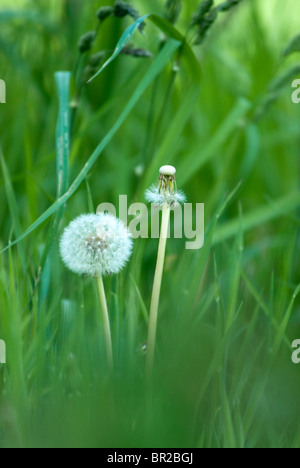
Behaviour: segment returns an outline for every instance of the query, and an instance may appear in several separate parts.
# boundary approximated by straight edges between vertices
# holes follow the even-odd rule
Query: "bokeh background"
[[[0,365],[0,445],[9,447],[300,447],[299,410],[300,367],[292,363],[292,341],[300,338],[299,271],[299,205],[300,106],[292,102],[292,81],[300,77],[300,39],[291,42],[300,32],[300,6],[293,0],[244,0],[220,14],[201,43],[196,45],[197,27],[191,28],[191,20],[201,1],[182,1],[182,10],[174,26],[188,41],[202,70],[197,79],[174,56],[150,84],[63,209],[58,227],[48,218],[20,242],[0,254],[0,337],[7,343],[7,365]],[[78,43],[83,34],[98,27],[97,10],[115,2],[108,0],[15,0],[14,4],[0,0],[0,78],[7,82],[7,104],[0,104],[1,151],[0,206],[1,248],[20,237],[56,200],[57,188],[55,136],[59,105],[55,77],[56,71],[71,71],[70,110],[72,120],[69,183],[75,179],[99,143],[105,138],[156,60],[168,37],[147,19],[144,34],[134,33],[129,52],[120,54],[92,83],[86,85],[91,54],[101,52],[102,61],[111,54],[125,29],[133,22],[132,17],[109,18],[102,24],[91,51],[79,55]],[[150,410],[145,387],[144,367],[148,312],[157,252],[157,239],[137,240],[131,264],[121,275],[106,280],[116,365],[114,378],[107,374],[102,331],[93,279],[75,277],[62,266],[58,251],[59,238],[65,225],[80,214],[93,211],[103,201],[117,204],[119,195],[127,193],[129,201],[144,201],[144,189],[156,181],[161,163],[176,165],[178,186],[186,192],[189,203],[205,203],[206,245],[199,251],[186,251],[184,239],[169,240],[160,307],[153,401]],[[163,0],[133,0],[132,5],[142,14],[152,13],[170,19],[170,10]],[[140,57],[131,55],[138,48]]]

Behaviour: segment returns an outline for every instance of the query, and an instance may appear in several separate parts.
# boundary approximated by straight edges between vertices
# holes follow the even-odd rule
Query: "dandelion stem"
[[[158,311],[161,288],[164,264],[170,217],[170,205],[164,202],[162,212],[162,221],[156,268],[154,280],[150,312],[150,316],[148,336],[147,347],[146,370],[148,379],[151,378],[153,367],[155,354],[155,350],[157,326]]]
[[[113,370],[113,360],[112,343],[110,325],[108,311],[106,298],[102,275],[97,278],[97,286],[101,310],[104,329],[106,348],[107,357],[108,363],[110,370]]]

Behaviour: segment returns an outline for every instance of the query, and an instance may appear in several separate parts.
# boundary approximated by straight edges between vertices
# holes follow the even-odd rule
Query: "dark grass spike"
[[[114,11],[113,7],[109,6],[105,7],[101,7],[97,12],[97,17],[101,23],[107,19],[109,17],[113,15]]]
[[[129,55],[136,58],[152,58],[153,56],[153,54],[149,51],[145,49],[141,48],[136,48],[132,45],[130,44],[126,46],[125,46],[122,51],[121,53],[127,55]]]
[[[89,31],[89,32],[85,34],[79,39],[78,46],[80,53],[83,53],[88,52],[91,48],[93,44],[96,37],[96,31]]]
[[[172,24],[176,24],[178,20],[181,13],[182,8],[182,4],[181,0],[167,0],[165,7],[164,15],[167,20]]]
[[[209,14],[202,18],[202,19],[198,26],[198,34],[196,39],[194,43],[196,45],[201,45],[204,40],[209,30],[213,25],[217,19],[218,15],[218,11],[217,9],[213,9]]]
[[[121,1],[116,1],[113,8],[113,15],[118,18],[125,18],[123,17],[130,16],[135,22],[141,16],[138,10],[129,3],[128,3]],[[145,22],[141,22],[143,23],[140,23],[138,28],[142,33],[144,30],[146,25]]]
[[[228,11],[232,8],[236,6],[242,2],[244,0],[228,0],[221,4],[217,7],[219,11]]]
[[[227,12],[232,8],[238,5],[243,0],[227,0],[214,8],[214,0],[204,0],[200,5],[199,9],[193,16],[191,22],[191,26],[196,26],[198,29],[198,33],[193,45],[201,45],[205,39],[208,32],[211,28],[217,19],[219,12]]]
[[[214,4],[214,1],[212,0],[204,0],[200,5],[196,13],[193,15],[191,23],[193,25],[200,25],[204,17],[209,13],[212,8]]]

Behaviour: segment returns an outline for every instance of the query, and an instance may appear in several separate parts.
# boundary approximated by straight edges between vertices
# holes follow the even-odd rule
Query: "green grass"
[[[0,104],[1,145],[0,212],[0,336],[7,344],[7,365],[0,365],[0,447],[153,447],[157,448],[234,447],[258,447],[295,448],[300,445],[299,413],[300,367],[291,362],[293,340],[300,338],[299,266],[299,133],[300,107],[291,102],[291,81],[299,76],[299,52],[292,40],[300,31],[297,19],[300,9],[293,0],[243,0],[238,7],[221,14],[201,47],[180,46],[198,2],[185,2],[179,21],[174,27],[163,20],[164,0],[136,0],[134,4],[142,15],[151,14],[143,36],[136,30],[131,42],[152,52],[153,58],[143,59],[120,54],[89,85],[79,89],[72,75],[77,61],[79,73],[88,61],[88,53],[78,62],[77,44],[80,37],[97,26],[96,10],[113,1],[19,1],[12,12],[11,2],[2,1],[0,12],[0,77],[7,83],[7,104]],[[145,344],[158,240],[136,240],[132,259],[123,274],[105,280],[112,333],[116,373],[111,377],[107,370],[103,329],[98,320],[97,290],[92,279],[76,277],[63,267],[57,248],[64,227],[78,215],[92,211],[102,202],[118,203],[119,194],[127,194],[129,202],[144,202],[144,190],[157,179],[159,165],[171,163],[177,166],[177,183],[192,203],[205,202],[205,246],[199,251],[185,250],[185,239],[171,239],[168,245],[160,306],[151,413],[145,386]],[[92,51],[106,50],[108,59],[131,20],[108,18],[100,29]],[[78,110],[72,109],[68,120],[68,96],[79,99]],[[70,90],[66,74],[55,75],[59,71],[72,71]],[[163,34],[169,37],[162,47]]]

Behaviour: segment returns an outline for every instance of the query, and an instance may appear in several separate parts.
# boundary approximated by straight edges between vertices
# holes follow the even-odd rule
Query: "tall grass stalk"
[[[162,217],[161,228],[158,252],[155,274],[152,295],[150,310],[150,315],[149,324],[147,345],[146,368],[147,378],[150,379],[152,374],[155,354],[155,350],[157,330],[158,312],[161,289],[164,265],[170,218],[170,205],[164,202],[162,209]]]
[[[106,350],[108,365],[111,372],[113,369],[113,354],[110,323],[107,304],[104,286],[103,280],[102,276],[98,276],[96,282],[97,280],[97,288],[100,306],[103,325],[104,327],[104,334],[105,338]]]

